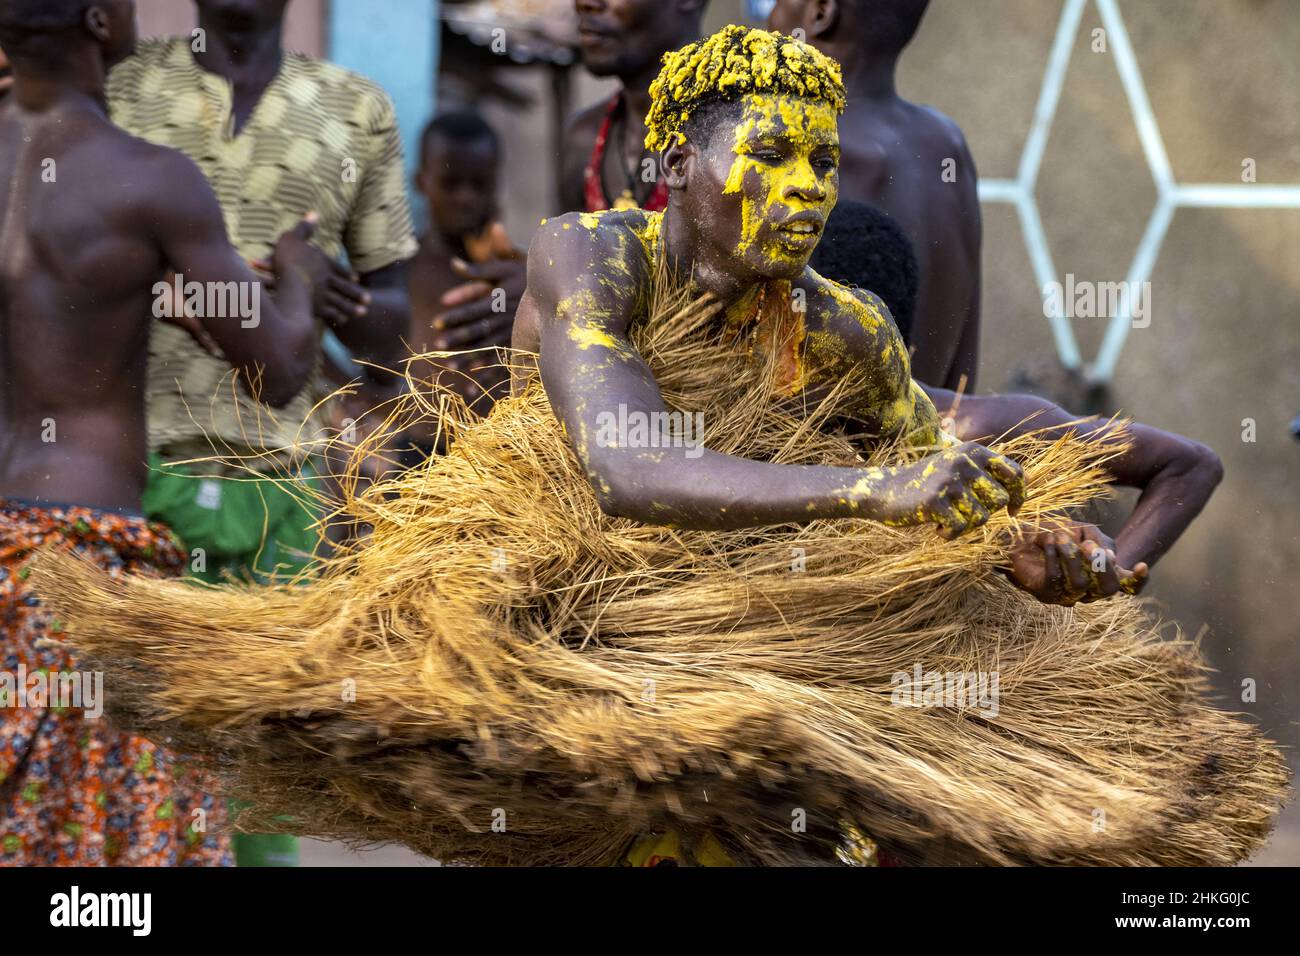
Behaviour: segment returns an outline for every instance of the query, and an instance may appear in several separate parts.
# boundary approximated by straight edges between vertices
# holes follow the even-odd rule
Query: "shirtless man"
[[[185,560],[164,529],[139,518],[148,457],[143,394],[149,332],[163,274],[172,269],[188,282],[230,284],[259,297],[259,317],[200,315],[196,317],[236,371],[242,386],[279,407],[305,384],[314,359],[312,308],[314,285],[328,275],[328,261],[307,244],[313,225],[304,221],[275,247],[276,301],[261,296],[257,278],[228,242],[220,207],[199,170],[181,154],[134,139],[107,120],[104,76],[135,44],[132,0],[0,0],[0,39],[13,62],[16,84],[0,109],[0,391],[0,658],[29,674],[73,668],[65,652],[40,642],[57,628],[26,589],[24,564],[39,546],[69,547],[111,569],[177,572]],[[229,844],[219,825],[224,808],[172,779],[167,754],[143,740],[111,731],[81,707],[36,706],[0,709],[0,864],[134,865],[224,861]],[[190,832],[190,807],[204,804],[208,833]]]
[[[1018,464],[975,443],[947,446],[933,405],[911,378],[906,351],[880,300],[867,292],[852,293],[815,275],[806,265],[837,197],[840,147],[836,120],[845,100],[837,66],[811,47],[788,38],[733,26],[670,55],[652,91],[648,147],[657,150],[670,197],[663,215],[635,209],[599,215],[569,214],[544,224],[529,250],[529,285],[516,322],[515,347],[538,353],[541,378],[554,411],[563,421],[605,512],[646,522],[709,529],[736,528],[837,517],[863,517],[898,525],[933,523],[949,538],[985,523],[996,509],[1018,510],[1024,492]],[[667,411],[650,369],[632,345],[628,329],[644,310],[658,255],[682,279],[723,302],[730,316],[744,316],[765,295],[803,295],[808,342],[829,342],[840,361],[822,366],[831,380],[857,367],[870,382],[853,410],[857,419],[881,440],[900,438],[915,446],[940,450],[918,463],[878,469],[759,463],[698,448],[692,457],[593,442],[602,412],[620,407],[650,416]],[[827,382],[790,383],[811,390]]]
[[[962,132],[953,120],[933,109],[912,103],[898,96],[894,80],[899,57],[917,30],[930,0],[777,0],[768,20],[770,29],[799,35],[841,64],[849,101],[840,125],[843,145],[841,198],[865,202],[894,216],[913,243],[920,276],[914,335],[913,373],[919,381],[941,388],[957,390],[964,375],[968,392],[974,389],[978,361],[982,224],[977,188],[978,173]]]
[[[568,122],[562,143],[560,197],[563,209],[593,212],[610,208],[625,208],[629,201],[642,208],[660,212],[666,206],[667,193],[657,174],[649,179],[642,175],[647,160],[657,164],[658,157],[645,149],[646,118],[651,104],[650,86],[659,73],[662,55],[699,39],[707,0],[575,0],[583,65],[595,76],[617,78],[623,86],[613,98],[576,113]]]

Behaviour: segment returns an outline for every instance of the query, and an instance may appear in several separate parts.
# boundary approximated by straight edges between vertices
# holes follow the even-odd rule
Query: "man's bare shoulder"
[[[908,103],[909,126],[916,141],[920,144],[934,150],[947,150],[949,155],[960,156],[969,155],[969,148],[963,131],[956,121],[936,108],[922,104]]]
[[[887,306],[878,296],[868,290],[841,284],[808,268],[794,287],[805,291],[809,347],[820,353],[819,358],[840,371],[849,366],[889,367],[893,378],[906,374],[906,347]]]
[[[649,249],[658,225],[658,214],[635,209],[592,213],[569,213],[543,221],[530,244],[528,266],[529,290],[544,301],[559,303],[567,289],[587,288],[615,300],[635,296],[648,276]]]
[[[200,208],[206,208],[205,201],[212,196],[210,185],[195,163],[179,151],[148,142],[114,127],[104,133],[96,158],[101,174],[100,181],[113,183],[121,203],[135,209],[139,215],[149,216],[168,209],[187,215]]]
[[[822,324],[849,335],[856,342],[877,341],[882,337],[898,336],[898,332],[891,313],[879,296],[868,290],[843,284],[824,277],[809,266],[794,287],[804,290],[809,314],[816,324]]]

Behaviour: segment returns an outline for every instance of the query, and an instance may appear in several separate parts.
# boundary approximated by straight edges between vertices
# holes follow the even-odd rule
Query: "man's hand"
[[[1116,559],[1114,542],[1094,525],[1079,522],[1063,521],[1050,528],[1021,536],[1013,550],[1011,564],[1005,571],[1016,585],[1044,603],[1070,606],[1109,598],[1120,592],[1136,595],[1145,587],[1149,574],[1147,563],[1139,563],[1131,571],[1121,567]]]
[[[293,229],[281,236],[275,245],[270,263],[254,262],[254,268],[264,271],[268,268],[277,277],[288,271],[295,273],[312,288],[313,313],[329,327],[336,331],[353,319],[367,316],[371,298],[370,293],[360,285],[360,277],[330,258],[309,242],[316,229],[317,218],[315,213],[310,213]],[[276,281],[273,277],[266,285],[273,289]]]
[[[363,318],[368,314],[372,296],[360,283],[360,277],[337,261],[328,260],[331,270],[325,281],[313,287],[313,314],[335,332],[355,318]],[[267,291],[274,291],[276,282],[274,267],[270,260],[251,260],[250,265],[262,280]]]
[[[949,540],[987,523],[994,512],[1004,507],[1014,516],[1024,501],[1024,472],[1016,462],[977,443],[965,443],[937,453],[913,465],[898,468],[884,491],[884,505],[879,518],[887,524],[904,525],[931,523],[938,525],[941,536]]]
[[[163,294],[171,301],[161,321],[186,331],[205,352],[216,358],[222,358],[220,349],[211,335],[203,326],[198,317],[189,313],[184,297],[176,295],[175,283],[176,271],[169,270],[163,278],[168,290]]]
[[[332,272],[325,283],[317,286],[314,301],[314,314],[332,329],[337,330],[353,319],[364,318],[368,313],[372,295],[360,283],[360,277],[337,262],[331,262]]]
[[[471,239],[466,244],[474,264],[455,258],[451,265],[457,275],[469,281],[447,292],[440,301],[446,310],[433,317],[432,328],[439,334],[435,343],[441,350],[464,350],[509,345],[514,317],[526,286],[526,260],[523,253],[514,248],[501,225],[495,222],[481,239]]]
[[[273,272],[280,279],[290,274],[297,275],[310,289],[317,289],[328,281],[334,271],[334,263],[309,241],[316,231],[318,216],[314,212],[308,214],[294,227],[279,238],[274,245],[270,262]]]

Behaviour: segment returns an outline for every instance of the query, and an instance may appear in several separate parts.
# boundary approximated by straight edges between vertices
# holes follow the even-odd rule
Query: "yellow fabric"
[[[201,168],[220,202],[232,243],[246,259],[268,257],[274,241],[308,212],[316,211],[321,218],[314,242],[331,257],[346,255],[357,272],[372,272],[412,257],[417,250],[406,190],[400,138],[391,101],[380,87],[363,77],[327,62],[286,51],[281,69],[239,135],[233,136],[232,88],[226,80],[201,68],[194,59],[188,38],[142,40],[136,54],[114,69],[107,87],[113,121],[135,136],[184,152]],[[151,451],[202,438],[205,432],[242,450],[291,446],[319,391],[311,385],[283,410],[259,409],[231,384],[229,365],[204,353],[183,330],[155,322],[151,339],[147,401]]]

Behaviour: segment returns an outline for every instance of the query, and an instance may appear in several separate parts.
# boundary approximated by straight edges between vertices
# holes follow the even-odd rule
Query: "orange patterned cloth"
[[[39,644],[44,638],[56,637],[59,627],[27,587],[27,560],[40,548],[53,547],[83,555],[113,574],[151,572],[174,576],[183,568],[184,556],[166,529],[142,519],[79,507],[36,506],[0,499],[0,866],[155,866],[232,864],[224,801],[205,794],[196,775],[152,742],[113,730],[102,715],[102,676],[78,671],[68,651]]]

